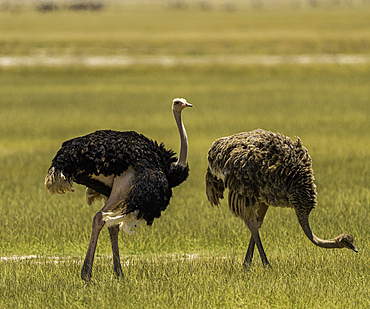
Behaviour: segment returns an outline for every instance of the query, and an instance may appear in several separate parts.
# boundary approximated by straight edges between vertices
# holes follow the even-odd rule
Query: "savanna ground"
[[[367,308],[370,302],[369,271],[370,137],[370,63],[359,65],[206,65],[174,66],[146,65],[91,68],[77,65],[53,67],[37,66],[0,68],[0,308],[322,308]],[[365,2],[318,2],[316,7],[297,1],[274,6],[270,3],[256,9],[241,2],[219,2],[204,10],[204,2],[190,2],[180,9],[165,2],[138,3],[134,2],[111,2],[100,12],[78,12],[61,10],[45,13],[36,12],[29,2],[16,11],[0,10],[0,56],[59,55],[146,55],[183,57],[197,55],[276,55],[323,54],[368,55],[370,44],[370,5]],[[82,283],[79,274],[90,237],[92,218],[102,205],[96,203],[90,208],[84,203],[84,187],[75,185],[75,193],[50,197],[43,184],[45,175],[52,159],[63,141],[98,129],[135,130],[163,143],[169,148],[179,151],[179,138],[171,110],[171,99],[181,96],[194,104],[194,108],[185,110],[183,116],[190,143],[189,160],[191,171],[188,181],[173,190],[174,195],[168,208],[152,227],[138,226],[134,237],[121,232],[119,242],[125,280],[117,281],[113,275],[109,237],[105,228],[100,234],[91,284]],[[246,271],[242,266],[250,233],[241,221],[232,217],[225,202],[218,208],[211,208],[206,200],[204,179],[207,149],[217,137],[261,128],[301,138],[312,158],[318,193],[318,206],[310,215],[311,227],[317,236],[328,239],[347,231],[354,236],[358,254],[348,250],[327,250],[316,247],[305,237],[292,209],[269,209],[260,234],[272,269],[263,269],[257,251],[252,267]]]

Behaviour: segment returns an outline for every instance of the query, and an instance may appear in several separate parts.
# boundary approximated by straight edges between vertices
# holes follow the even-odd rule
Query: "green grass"
[[[301,7],[297,8],[287,5],[271,7],[272,2],[262,10],[254,10],[244,1],[234,1],[236,10],[232,12],[223,9],[228,2],[218,1],[211,10],[201,10],[195,1],[189,1],[189,8],[182,10],[168,9],[167,1],[156,1],[151,3],[128,1],[111,1],[106,9],[98,13],[86,12],[72,12],[64,10],[43,14],[35,11],[33,6],[27,6],[17,14],[6,11],[0,11],[0,54],[9,55],[15,54],[23,55],[43,53],[54,54],[80,54],[173,55],[249,54],[275,54],[354,53],[368,53],[370,48],[370,23],[369,19],[370,5],[362,1],[354,1],[354,5],[327,6],[315,8]]]
[[[1,215],[0,246],[1,256],[38,255],[41,259],[0,262],[0,307],[52,307],[111,308],[126,307],[169,308],[279,307],[344,308],[368,306],[369,274],[367,267],[370,230],[367,223],[369,201],[370,109],[368,102],[370,75],[368,66],[331,66],[217,67],[202,67],[99,69],[68,68],[64,69],[10,69],[1,71],[0,160]],[[190,143],[189,160],[191,171],[189,179],[175,190],[170,206],[151,227],[139,226],[134,237],[121,233],[119,242],[126,280],[119,282],[113,278],[109,237],[106,229],[101,232],[97,250],[97,258],[93,272],[94,284],[86,286],[80,281],[79,272],[89,240],[92,218],[102,205],[96,203],[90,208],[84,203],[84,188],[76,184],[74,194],[50,197],[42,183],[52,158],[64,140],[99,129],[135,130],[178,150],[179,139],[170,108],[172,97],[185,96],[195,107],[183,112]],[[250,234],[241,221],[232,217],[225,202],[218,208],[210,208],[205,196],[204,179],[207,149],[217,137],[254,129],[258,127],[278,131],[292,137],[299,136],[312,156],[318,190],[318,206],[310,216],[313,230],[320,237],[331,238],[345,231],[354,235],[359,254],[345,250],[325,250],[312,245],[299,227],[294,211],[287,209],[270,209],[260,233],[273,269],[264,271],[257,253],[252,269],[247,272],[241,268]],[[53,260],[54,255],[62,259],[57,263]],[[186,257],[197,254],[196,260]]]
[[[130,259],[124,269],[125,281],[118,281],[104,270],[110,265],[107,261],[98,264],[97,269],[102,277],[87,286],[77,278],[80,264],[70,261],[54,264],[43,260],[38,264],[30,262],[4,263],[0,264],[1,269],[5,276],[1,279],[8,282],[3,292],[9,295],[9,307],[21,307],[29,308],[29,303],[35,308],[57,307],[62,308],[132,308],[138,307],[149,308],[262,308],[338,308],[367,307],[369,303],[366,293],[367,277],[354,275],[353,271],[366,273],[366,266],[359,266],[348,269],[344,269],[340,272],[317,261],[311,256],[306,257],[292,257],[292,261],[283,263],[279,268],[267,271],[261,267],[256,267],[246,273],[234,257],[222,259],[213,258],[194,260],[168,259],[142,259],[138,261]],[[21,300],[17,297],[21,293],[25,293],[25,297]],[[350,263],[350,259],[344,258],[344,262]],[[328,278],[324,283],[322,278],[324,276]],[[34,276],[28,276],[31,271]]]
[[[370,198],[370,65],[292,65],[250,66],[200,65],[164,67],[158,66],[133,66],[113,68],[52,67],[0,68],[0,257],[35,255],[39,257],[22,260],[0,259],[0,308],[312,308],[368,308],[370,295],[368,266],[370,228],[368,223]],[[355,1],[353,6],[283,7],[254,10],[238,1],[234,12],[225,12],[220,1],[209,11],[200,10],[194,1],[186,10],[170,10],[157,2],[144,6],[132,2],[110,3],[107,9],[96,14],[61,11],[43,15],[26,6],[17,14],[0,10],[0,56],[32,55],[36,53],[85,55],[194,55],[360,53],[369,54],[369,5]],[[171,100],[176,97],[184,97],[195,106],[184,111],[183,118],[188,133],[190,178],[175,190],[169,207],[151,227],[140,225],[133,237],[120,232],[119,243],[125,279],[121,281],[114,279],[109,238],[106,228],[100,234],[91,284],[83,283],[79,275],[90,237],[92,218],[101,207],[99,202],[90,207],[85,204],[84,187],[75,185],[75,193],[51,197],[42,183],[50,163],[63,141],[98,129],[135,130],[163,143],[169,148],[179,151],[179,138],[171,110]],[[263,269],[257,251],[252,267],[244,271],[242,264],[250,234],[242,222],[232,216],[224,200],[219,208],[210,207],[205,195],[206,153],[215,138],[260,128],[300,137],[312,157],[318,193],[318,206],[310,215],[311,227],[317,236],[328,239],[345,232],[353,234],[359,254],[346,250],[327,250],[316,247],[305,237],[292,209],[269,209],[260,234],[272,268],[268,270]]]

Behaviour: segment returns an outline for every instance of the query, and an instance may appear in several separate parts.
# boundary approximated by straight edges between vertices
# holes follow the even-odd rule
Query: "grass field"
[[[16,53],[25,55],[42,53],[55,54],[65,53],[79,55],[89,54],[166,55],[260,54],[343,53],[368,53],[370,49],[370,22],[368,17],[370,12],[370,4],[362,0],[353,0],[353,5],[346,5],[350,0],[338,6],[329,6],[336,1],[316,0],[323,5],[315,8],[304,6],[297,8],[287,4],[295,2],[305,4],[309,1],[290,0],[282,7],[272,4],[284,1],[269,1],[264,10],[254,10],[247,1],[185,1],[190,4],[184,9],[179,10],[171,9],[167,4],[175,1],[129,1],[111,2],[102,12],[72,12],[67,10],[45,13],[35,12],[34,6],[30,4],[16,14],[6,11],[0,11],[0,52],[7,55]],[[199,3],[215,3],[210,10],[200,10]],[[235,9],[231,13],[223,8],[228,3],[234,4]]]
[[[0,308],[310,308],[367,308],[370,302],[370,272],[368,266],[370,229],[368,223],[370,196],[370,65],[318,65],[232,66],[216,65],[163,67],[142,65],[112,68],[60,67],[26,67],[0,68],[0,258]],[[316,46],[333,46],[332,53],[366,53],[360,46],[369,46],[369,22],[363,18],[368,7],[303,9],[296,14],[307,15],[312,22],[305,24],[291,11],[252,11],[245,9],[232,13],[215,9],[207,12],[191,8],[179,11],[168,11],[154,4],[153,12],[165,15],[159,18],[148,9],[130,7],[130,16],[146,21],[128,36],[118,31],[112,34],[107,20],[119,14],[110,7],[98,14],[58,12],[48,15],[26,10],[15,16],[0,11],[0,29],[13,29],[13,35],[0,31],[1,55],[19,55],[37,52],[38,47],[49,53],[65,53],[67,48],[75,53],[116,54],[126,45],[125,53],[148,54],[152,47],[157,55],[185,54],[199,47],[198,53],[236,54],[253,53],[248,35],[242,39],[241,20],[262,19],[256,39],[269,46],[254,53],[323,53]],[[64,140],[100,129],[134,130],[164,143],[169,148],[179,151],[179,138],[171,110],[171,100],[179,96],[184,97],[195,106],[185,111],[183,116],[189,139],[189,161],[191,172],[188,180],[174,191],[170,206],[151,227],[140,225],[132,237],[121,232],[119,242],[125,280],[117,281],[113,275],[109,237],[105,228],[100,234],[93,273],[93,282],[87,285],[78,277],[90,237],[92,217],[102,206],[96,202],[90,209],[84,202],[84,187],[75,185],[76,193],[50,197],[43,184],[45,175],[53,157]],[[327,250],[316,247],[305,237],[292,209],[269,209],[260,234],[273,269],[263,269],[257,253],[250,271],[243,270],[242,264],[250,234],[242,222],[231,215],[224,200],[220,208],[210,208],[205,195],[206,152],[216,138],[256,128],[261,128],[301,138],[312,158],[318,193],[318,206],[311,214],[311,227],[317,236],[328,239],[347,231],[354,236],[358,254],[347,250]],[[208,32],[218,33],[217,24],[211,16],[228,25],[233,36],[240,38],[240,48],[232,44],[232,50],[217,47],[222,40],[215,37],[209,42],[199,39],[197,31],[173,28],[170,36],[165,35],[169,27],[163,20],[170,15],[178,22],[196,14],[209,17]],[[304,37],[308,45],[298,41],[293,51],[280,47],[287,34],[307,27],[314,35]],[[65,27],[75,16],[85,28],[72,37]],[[347,25],[343,37],[339,38],[340,30],[333,26],[325,28],[332,43],[313,29],[338,24]],[[97,37],[93,35],[92,16],[104,18],[105,27]],[[282,30],[278,30],[267,21],[269,17],[279,21]],[[273,40],[265,39],[264,32],[276,34]],[[40,31],[25,30],[34,22]],[[291,32],[287,30],[293,19],[296,23]],[[178,30],[178,44],[171,44]],[[363,45],[357,43],[355,33]],[[151,36],[146,30],[156,32]]]

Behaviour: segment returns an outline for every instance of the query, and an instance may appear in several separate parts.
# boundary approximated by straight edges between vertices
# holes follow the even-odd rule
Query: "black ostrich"
[[[321,239],[312,233],[309,223],[309,214],[316,205],[316,189],[312,167],[312,161],[306,149],[299,138],[294,143],[289,137],[259,129],[249,132],[244,132],[227,137],[217,139],[212,145],[208,153],[208,167],[206,175],[206,194],[211,205],[219,205],[225,189],[229,188],[228,199],[229,208],[234,215],[242,219],[251,231],[251,236],[244,263],[246,266],[251,264],[255,245],[256,245],[264,265],[269,265],[259,234],[259,230],[262,225],[265,215],[269,207],[289,207],[295,210],[299,222],[306,235],[315,245],[325,248],[347,248],[358,252],[353,243],[353,237],[348,234],[342,234],[330,240]]]
[[[107,224],[110,236],[113,254],[113,262],[115,274],[119,277],[123,276],[120,261],[118,243],[118,233],[121,228],[129,234],[135,233],[129,229],[145,222],[150,226],[155,218],[159,218],[169,203],[172,193],[171,188],[177,186],[187,179],[189,171],[187,160],[188,143],[185,128],[182,122],[181,113],[184,108],[193,106],[184,99],[178,98],[173,100],[173,113],[178,127],[181,140],[181,146],[179,158],[175,159],[175,153],[171,150],[167,150],[163,145],[149,139],[142,135],[132,131],[123,132],[106,130],[96,132],[64,142],[54,158],[45,179],[45,186],[51,194],[63,194],[67,191],[73,192],[72,188],[73,182],[86,186],[86,201],[90,206],[95,200],[102,199],[106,201],[105,205],[95,216],[93,220],[91,237],[81,273],[82,279],[88,281],[91,277],[94,256],[99,234],[104,225]]]

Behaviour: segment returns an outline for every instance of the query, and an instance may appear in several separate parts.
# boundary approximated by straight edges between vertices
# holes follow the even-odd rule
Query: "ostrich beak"
[[[353,245],[351,245],[351,248],[349,249],[351,249],[357,253],[358,253],[358,252],[357,248]]]
[[[187,102],[186,101],[185,107],[193,107],[193,105]]]

